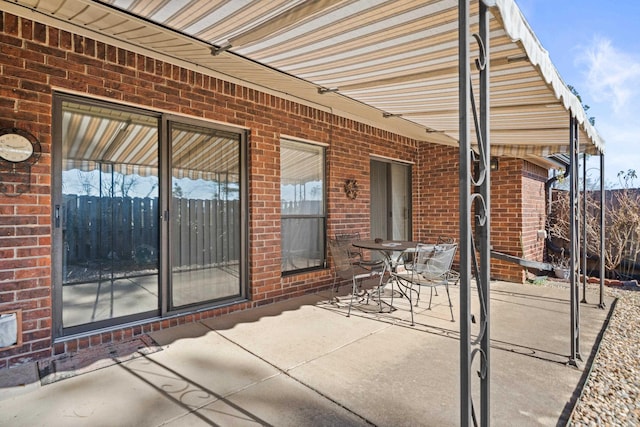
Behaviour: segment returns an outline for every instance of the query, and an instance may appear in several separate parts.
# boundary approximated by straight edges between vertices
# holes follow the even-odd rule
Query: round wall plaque
[[[30,133],[21,129],[11,128],[0,129],[0,159],[12,163],[26,163],[33,164],[39,159],[41,151],[40,145],[37,139]]]

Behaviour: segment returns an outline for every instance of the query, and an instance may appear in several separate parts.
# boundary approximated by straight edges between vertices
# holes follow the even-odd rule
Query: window
[[[325,260],[326,213],[325,202],[324,175],[325,149],[321,146],[287,140],[281,140],[281,210],[282,216],[281,227],[282,267],[283,273],[295,272],[303,270],[323,267]]]

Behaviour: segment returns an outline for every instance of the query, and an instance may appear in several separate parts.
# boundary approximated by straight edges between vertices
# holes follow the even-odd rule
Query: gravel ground
[[[606,293],[619,298],[607,329],[604,334],[589,376],[572,415],[569,425],[574,426],[640,426],[640,292],[606,287]]]

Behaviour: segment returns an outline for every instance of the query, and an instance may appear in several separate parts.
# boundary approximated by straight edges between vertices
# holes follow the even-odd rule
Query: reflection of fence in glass
[[[158,268],[159,222],[158,197],[141,198],[64,195],[64,283],[81,282],[107,276],[118,277],[147,273]],[[239,201],[174,199],[174,217],[172,223],[172,245],[174,267],[191,268],[201,266],[234,263],[239,259],[240,208]]]
[[[101,259],[110,259],[133,260],[152,264],[157,259],[158,237],[158,198],[103,198],[95,196],[64,195],[64,224],[66,260],[69,264]]]
[[[234,264],[238,263],[240,255],[240,200],[212,200],[173,198],[172,241],[173,261],[173,268],[183,269]]]

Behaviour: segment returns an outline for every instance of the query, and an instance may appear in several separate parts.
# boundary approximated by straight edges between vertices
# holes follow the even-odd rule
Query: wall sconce
[[[359,191],[359,187],[357,181],[354,179],[348,179],[345,181],[344,188],[345,194],[346,194],[348,198],[352,200],[357,198],[357,196]]]
[[[497,157],[491,157],[490,160],[489,165],[489,169],[492,171],[497,171],[499,168],[499,161]],[[474,166],[474,170],[478,173],[480,167],[480,163],[479,159],[475,158],[473,161]]]

